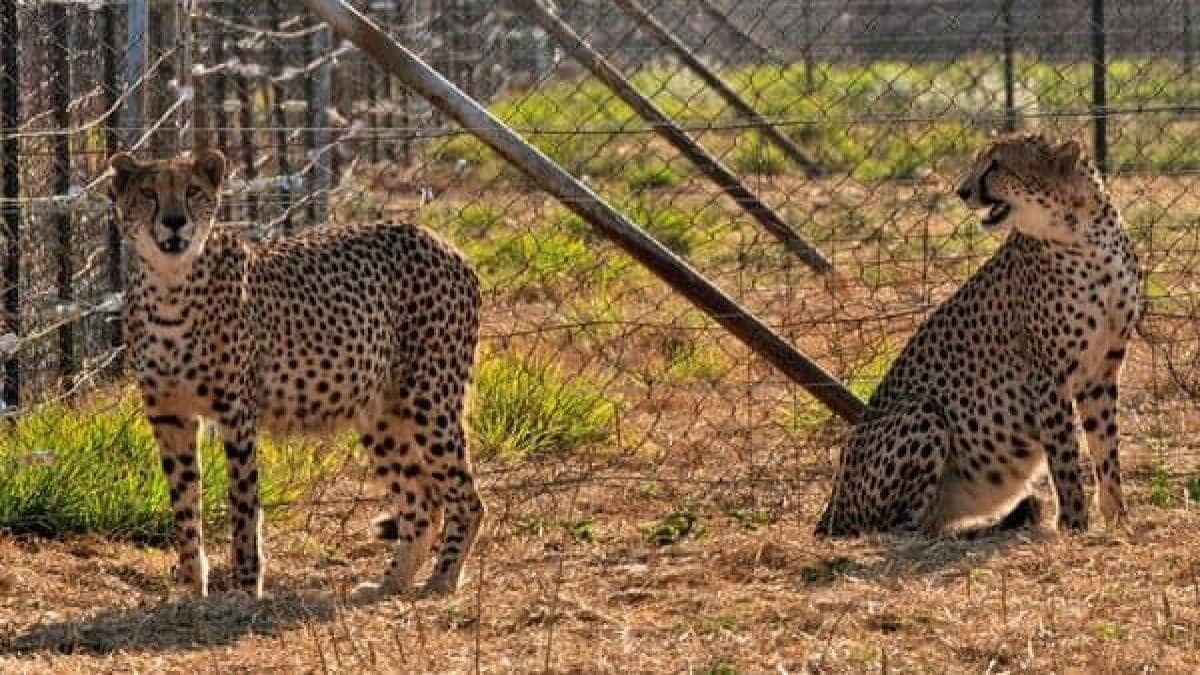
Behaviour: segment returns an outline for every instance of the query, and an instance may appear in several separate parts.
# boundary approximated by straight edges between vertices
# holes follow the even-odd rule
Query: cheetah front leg
[[[208,565],[203,545],[200,456],[197,451],[197,419],[170,414],[157,414],[151,410],[149,417],[160,451],[162,468],[168,486],[174,520],[175,538],[179,558],[177,574],[181,581],[191,586],[196,594],[202,597],[207,596]]]
[[[1057,497],[1058,509],[1058,529],[1076,532],[1086,531],[1088,525],[1088,508],[1085,500],[1080,459],[1080,446],[1075,424],[1074,410],[1071,402],[1054,392],[1049,399],[1041,424],[1040,434]]]
[[[226,456],[229,482],[228,494],[232,526],[232,572],[235,587],[257,598],[262,598],[264,578],[264,558],[262,546],[262,514],[259,495],[256,443],[256,430],[250,414],[228,415],[221,423],[222,442]]]
[[[1117,404],[1118,390],[1118,366],[1102,380],[1077,397],[1076,403],[1087,440],[1089,451],[1092,456],[1096,487],[1095,502],[1108,525],[1122,525],[1127,513],[1122,494],[1118,449]]]

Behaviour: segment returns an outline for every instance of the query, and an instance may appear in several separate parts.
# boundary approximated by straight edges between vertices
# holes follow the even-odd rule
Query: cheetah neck
[[[227,297],[240,285],[236,283],[245,277],[249,258],[244,242],[235,236],[223,233],[214,233],[207,243],[204,251],[182,275],[162,274],[152,269],[143,269],[138,275],[136,286],[139,296],[159,315],[168,320],[183,320],[199,311],[205,311],[216,303],[235,301],[235,297]]]

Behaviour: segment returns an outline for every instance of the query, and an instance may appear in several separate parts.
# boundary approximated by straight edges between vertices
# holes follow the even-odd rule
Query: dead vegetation
[[[1194,198],[1181,180],[1131,178],[1114,184],[1159,288],[1146,329],[1157,341],[1136,343],[1126,379],[1122,429],[1134,529],[1065,539],[1048,532],[979,542],[879,538],[829,543],[811,537],[842,428],[805,395],[610,247],[588,235],[539,194],[495,193],[495,206],[464,211],[468,200],[449,190],[420,215],[466,247],[491,281],[485,362],[553,364],[555,374],[530,393],[535,411],[554,410],[564,393],[595,392],[607,411],[569,452],[550,443],[529,454],[495,452],[480,467],[492,518],[459,596],[446,599],[398,599],[368,606],[347,606],[344,591],[377,573],[385,552],[365,534],[376,505],[353,459],[301,498],[277,505],[267,531],[269,599],[259,603],[228,596],[223,581],[227,531],[210,527],[217,567],[212,599],[186,600],[169,581],[172,556],[164,550],[101,537],[0,537],[0,670],[7,672],[865,672],[1190,672],[1200,667],[1200,571],[1191,533],[1199,523],[1194,441],[1200,418],[1194,401],[1168,367],[1170,353],[1183,373],[1196,344],[1190,308]],[[839,286],[823,287],[735,215],[702,216],[719,199],[697,183],[649,196],[645,208],[677,208],[696,231],[675,231],[689,258],[862,395],[868,392],[923,315],[995,246],[951,200],[939,197],[939,175],[916,181],[867,188],[845,180],[805,185],[784,176],[762,181],[764,194],[788,194],[807,232],[834,257],[843,273]],[[346,452],[332,441],[316,452]]]

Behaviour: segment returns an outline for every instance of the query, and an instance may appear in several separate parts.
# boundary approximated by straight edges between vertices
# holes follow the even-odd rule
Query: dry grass
[[[269,600],[254,602],[225,595],[219,567],[214,598],[200,601],[174,597],[168,592],[169,554],[101,540],[4,540],[0,545],[3,585],[0,595],[0,668],[7,672],[485,672],[801,672],[1134,672],[1193,672],[1199,666],[1200,586],[1192,533],[1200,515],[1186,506],[1162,510],[1146,503],[1146,481],[1132,479],[1134,532],[1126,536],[1096,528],[1088,535],[1067,540],[1047,533],[968,543],[882,538],[830,544],[808,534],[823,491],[808,486],[770,484],[753,494],[762,518],[743,518],[728,506],[738,498],[726,490],[676,485],[673,499],[688,498],[707,527],[700,537],[661,547],[649,542],[639,529],[665,511],[663,499],[638,484],[594,482],[552,490],[513,487],[570,473],[561,465],[493,475],[488,482],[494,518],[459,596],[450,599],[394,600],[363,607],[347,607],[342,592],[381,567],[384,549],[360,539],[369,508],[357,509],[348,529],[337,532],[344,505],[318,509],[270,532]],[[558,520],[587,517],[590,529],[561,526]]]
[[[1170,349],[1194,359],[1194,320],[1168,305],[1150,326],[1175,342],[1155,349],[1139,341],[1131,352],[1122,420],[1133,532],[1107,533],[1098,523],[1087,536],[1065,539],[1046,533],[969,543],[886,538],[830,543],[811,538],[841,431],[801,392],[642,273],[602,285],[576,270],[540,287],[493,289],[485,331],[491,352],[546,359],[621,402],[610,438],[572,456],[549,455],[481,467],[492,520],[458,597],[442,599],[399,599],[354,608],[344,602],[344,591],[381,571],[388,551],[364,536],[377,504],[363,496],[360,472],[351,469],[268,527],[268,600],[254,602],[225,595],[226,532],[213,532],[214,598],[188,601],[168,581],[173,557],[161,550],[90,538],[61,541],[0,538],[0,670],[7,672],[699,672],[1194,672],[1200,669],[1200,573],[1192,534],[1200,520],[1188,496],[1200,413],[1163,366]],[[949,175],[867,188],[845,179],[813,184],[784,176],[756,179],[758,188],[833,256],[845,279],[830,293],[705,186],[693,182],[653,198],[687,210],[716,202],[725,213],[692,247],[690,258],[807,353],[866,391],[919,319],[985,257],[995,241],[962,227],[967,215],[945,196]],[[1188,181],[1136,177],[1113,185],[1124,203],[1167,206],[1175,215],[1144,215],[1143,250],[1172,298],[1190,299],[1194,231],[1176,216],[1200,211]],[[506,232],[529,230],[551,210],[543,196],[494,192]],[[587,248],[598,268],[620,257],[610,247],[594,242]],[[479,186],[467,185],[443,199],[469,201]]]

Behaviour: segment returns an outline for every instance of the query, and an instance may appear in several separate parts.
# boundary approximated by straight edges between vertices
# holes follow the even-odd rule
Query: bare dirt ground
[[[345,590],[380,570],[387,550],[362,538],[371,505],[326,505],[269,525],[269,597],[258,603],[226,593],[223,544],[210,551],[216,568],[213,598],[190,600],[168,583],[172,556],[163,551],[102,540],[0,539],[0,670],[7,672],[872,672],[1195,672],[1200,666],[1200,569],[1194,537],[1200,514],[1183,498],[1164,508],[1150,503],[1146,464],[1136,462],[1128,484],[1133,510],[1131,533],[1111,532],[1096,524],[1087,536],[1061,537],[1044,531],[974,542],[884,538],[828,543],[809,535],[824,489],[773,482],[755,492],[761,518],[728,507],[740,498],[700,475],[685,489],[695,507],[690,536],[664,546],[649,540],[642,528],[662,520],[662,495],[618,476],[646,470],[614,461],[582,486],[570,480],[575,471],[560,464],[547,473],[494,471],[487,480],[493,519],[456,598],[398,599],[353,608],[344,601]],[[1183,486],[1171,478],[1170,493],[1180,496]]]

